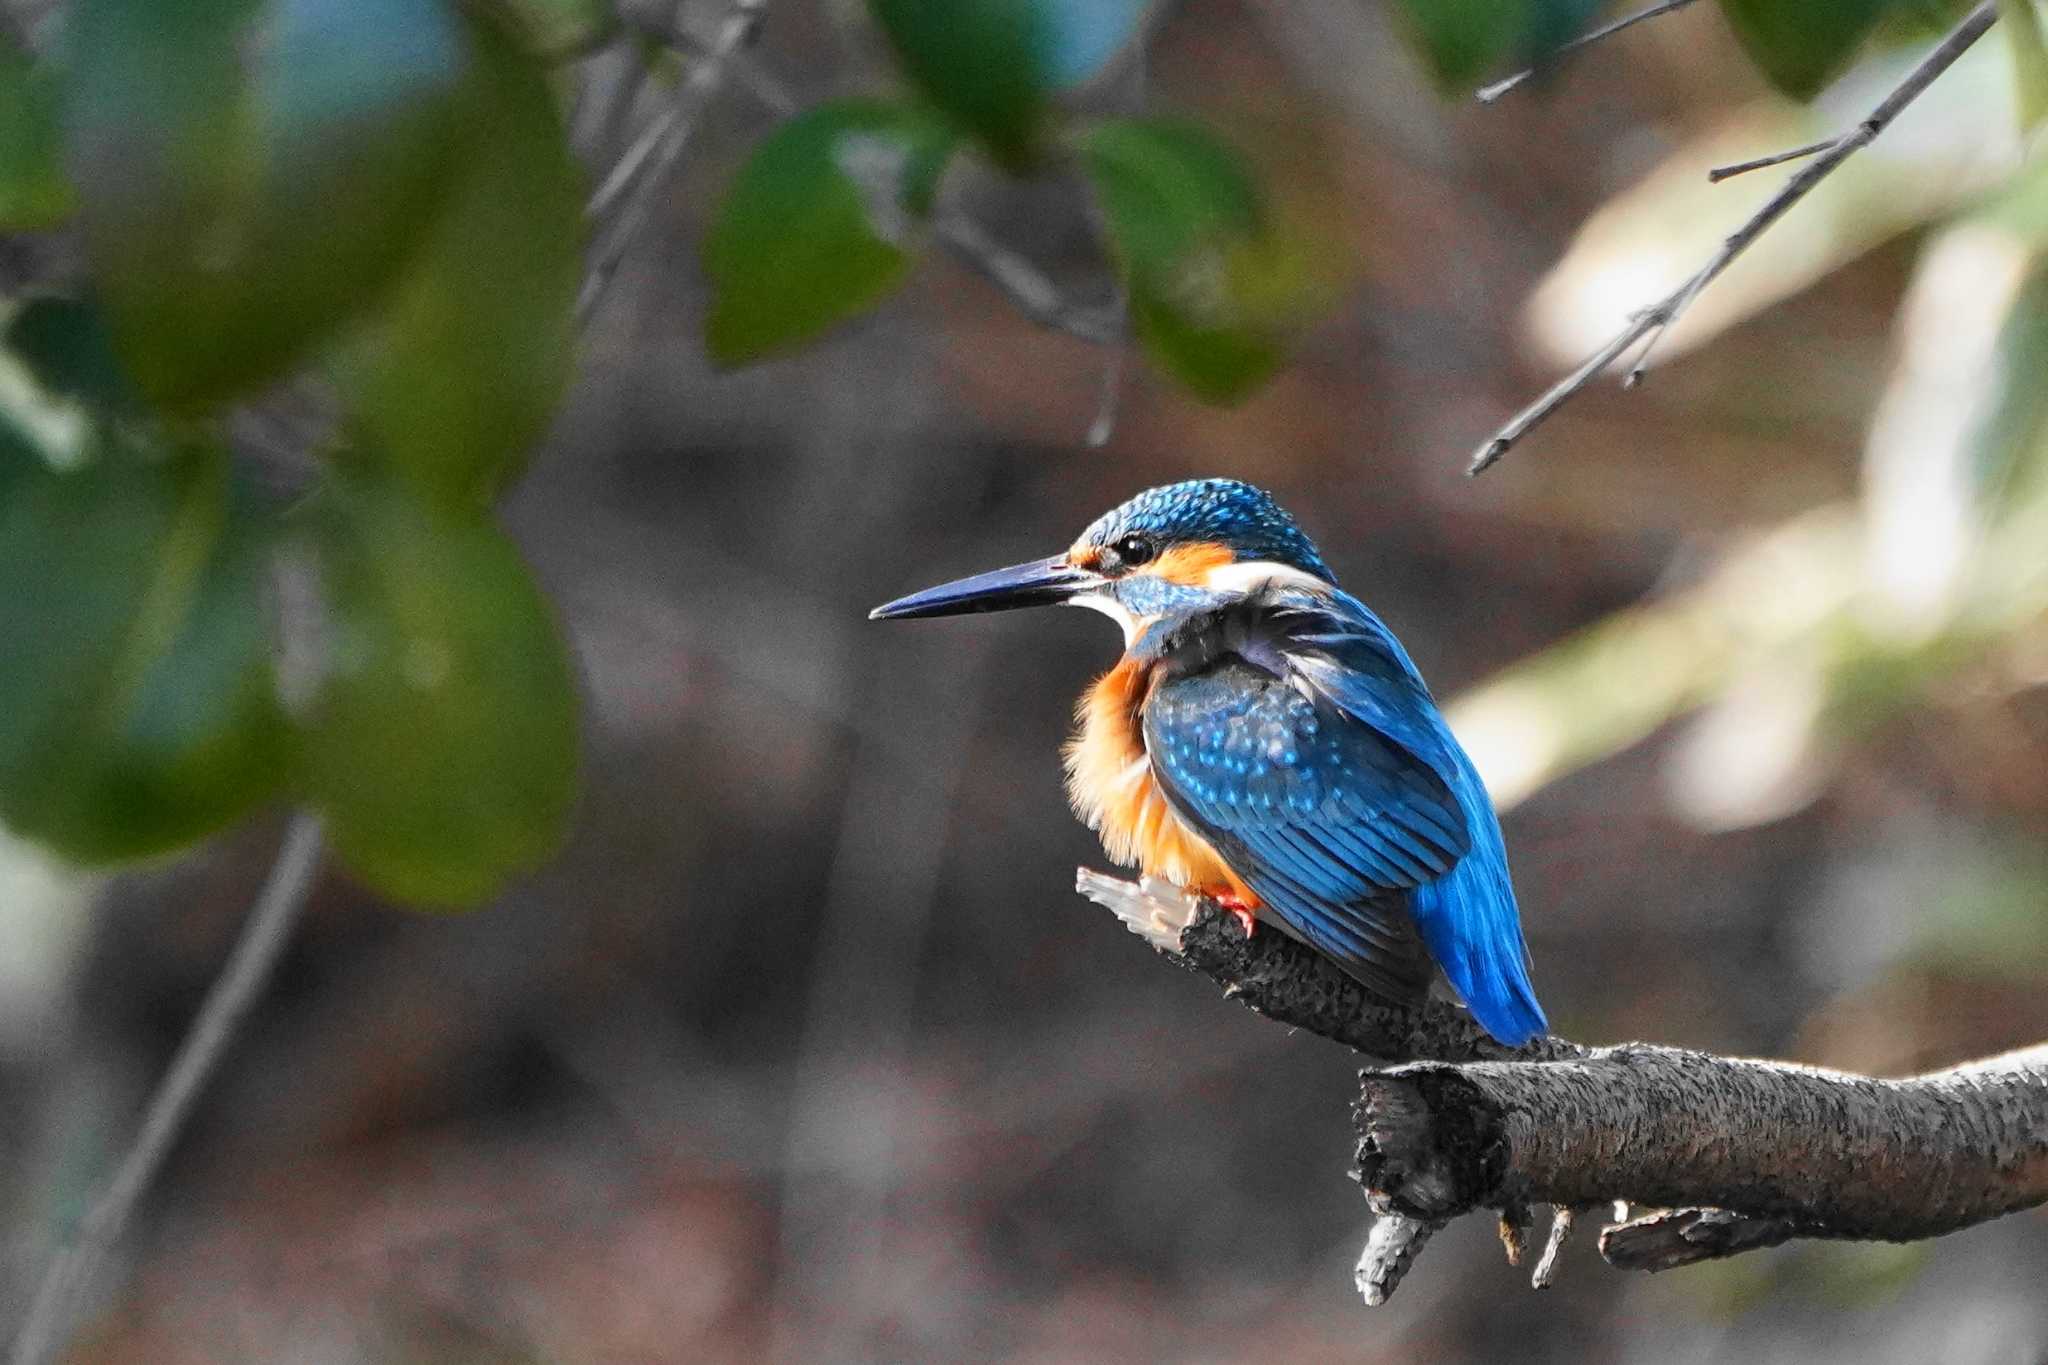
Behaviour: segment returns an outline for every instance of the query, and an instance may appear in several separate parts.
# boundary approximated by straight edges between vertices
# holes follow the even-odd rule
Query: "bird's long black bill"
[[[895,600],[870,611],[870,620],[933,617],[1057,604],[1101,580],[1097,574],[1071,565],[1063,555],[1004,568],[943,584]]]

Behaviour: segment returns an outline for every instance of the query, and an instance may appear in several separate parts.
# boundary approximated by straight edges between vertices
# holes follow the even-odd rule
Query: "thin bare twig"
[[[1113,436],[1118,418],[1127,358],[1127,348],[1122,344],[1106,346],[1098,393],[1096,412],[1085,434],[1085,442],[1091,449],[1099,449],[1107,445]]]
[[[1550,57],[1553,61],[1601,41],[1644,21],[1688,7],[1695,0],[1661,0],[1655,4],[1586,33],[1560,46]],[[1536,74],[1536,68],[1529,68],[1475,91],[1475,99],[1482,103],[1492,103],[1529,80]]]
[[[1574,1229],[1575,1210],[1567,1204],[1552,1207],[1552,1219],[1543,1250],[1532,1273],[1531,1281],[1532,1289],[1546,1289],[1554,1282],[1560,1256]]]
[[[168,1072],[151,1097],[141,1130],[108,1184],[46,1268],[12,1350],[13,1365],[44,1365],[63,1346],[83,1293],[110,1252],[177,1139],[197,1099],[272,972],[313,886],[321,849],[321,830],[317,818],[302,814],[292,821],[278,856],[220,976],[213,983]]]
[[[998,242],[976,222],[960,213],[942,214],[934,224],[938,237],[957,258],[995,285],[1027,319],[1036,324],[1099,345],[1120,345],[1127,333],[1122,305],[1091,306],[1070,300],[1046,274],[1025,257]]]
[[[1370,1230],[1365,1246],[1354,1269],[1354,1284],[1368,1307],[1379,1307],[1386,1303],[1418,1258],[1432,1236],[1443,1224],[1409,1217],[1389,1211],[1379,1214]]]
[[[1754,159],[1710,169],[1706,175],[1710,183],[1718,183],[1736,176],[1825,152],[1836,144],[1839,138],[1829,138],[1800,147]]]
[[[663,142],[681,114],[679,105],[672,103],[655,115],[616,162],[592,195],[586,209],[586,219],[595,224],[606,218],[620,197],[637,183],[640,172],[650,157]]]
[[[1771,226],[1853,154],[1868,145],[1997,21],[1995,3],[1986,2],[1970,12],[1859,124],[1836,140],[1792,178],[1722,244],[1706,264],[1669,295],[1634,315],[1626,327],[1582,364],[1503,425],[1474,455],[1467,474],[1477,475],[1499,460],[1515,443],[1552,414],[1615,361],[1640,344],[1641,350],[1625,381],[1629,388],[1641,383],[1653,348],[1697,296]]]
[[[649,216],[660,187],[680,157],[710,101],[722,87],[731,58],[756,38],[768,0],[735,0],[725,19],[706,46],[700,59],[688,68],[678,89],[671,114],[655,144],[640,159],[646,169],[636,177],[629,172],[626,178],[637,191],[627,198],[618,222],[602,242],[576,302],[576,317],[579,323],[587,321],[603,298],[631,246]]]

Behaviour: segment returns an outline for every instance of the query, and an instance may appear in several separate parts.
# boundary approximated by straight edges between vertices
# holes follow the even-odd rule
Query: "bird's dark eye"
[[[1116,559],[1122,567],[1134,567],[1148,562],[1155,557],[1156,548],[1151,539],[1145,536],[1133,534],[1121,537],[1110,547]]]

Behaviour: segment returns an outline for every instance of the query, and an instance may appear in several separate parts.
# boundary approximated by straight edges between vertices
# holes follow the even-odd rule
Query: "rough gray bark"
[[[1909,1079],[1894,1080],[1640,1044],[1593,1048],[1551,1037],[1511,1050],[1490,1040],[1459,1007],[1435,998],[1413,1008],[1374,997],[1313,951],[1277,932],[1246,936],[1227,912],[1158,883],[1128,883],[1083,870],[1078,887],[1177,963],[1216,981],[1231,998],[1278,1022],[1331,1038],[1382,1063],[1361,1071],[1357,1176],[1379,1218],[1355,1274],[1368,1303],[1384,1302],[1444,1221],[1481,1208],[1499,1210],[1509,1259],[1519,1262],[1531,1205],[1550,1205],[1557,1219],[1534,1281],[1547,1284],[1574,1211],[1626,1202],[1656,1211],[1602,1230],[1601,1253],[1614,1265],[1658,1271],[1807,1237],[1908,1241],[1938,1235],[2048,1202],[2048,1045]]]
[[[1083,868],[1077,873],[1077,891],[1114,911],[1125,924],[1176,963],[1221,985],[1226,996],[1283,1025],[1316,1033],[1380,1061],[1552,1060],[1586,1055],[1590,1049],[1562,1039],[1543,1036],[1518,1049],[1506,1048],[1489,1037],[1458,1004],[1432,997],[1418,1009],[1377,996],[1313,950],[1277,931],[1259,932],[1247,939],[1234,918],[1209,901],[1191,899],[1161,882],[1127,882]]]
[[[1938,1235],[2048,1201],[2048,1045],[1904,1081],[1631,1043],[1567,1061],[1413,1065],[1364,1075],[1360,1107],[1359,1169],[1366,1184],[1407,1217],[1441,1220],[1472,1209],[1540,1203],[1582,1207],[1622,1200],[1663,1208],[1707,1206],[1602,1238],[1610,1258],[1655,1269],[1802,1236],[1905,1241]]]

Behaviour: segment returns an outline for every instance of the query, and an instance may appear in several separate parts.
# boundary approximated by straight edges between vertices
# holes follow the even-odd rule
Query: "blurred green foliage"
[[[869,99],[851,99],[819,106],[780,126],[755,153],[727,194],[704,244],[705,270],[714,287],[714,304],[704,327],[712,359],[728,364],[743,362],[800,344],[875,303],[902,282],[913,264],[913,249],[931,207],[936,177],[955,141],[951,127],[921,107]]]
[[[511,542],[479,514],[424,505],[399,484],[344,479],[329,486],[295,517],[297,538],[317,565],[329,613],[327,658],[298,730],[298,772],[309,801],[324,814],[332,845],[357,873],[388,894],[425,905],[466,905],[491,894],[508,874],[533,869],[556,849],[573,800],[578,752],[573,672],[549,608]]]
[[[0,661],[0,813],[10,828],[80,862],[101,862],[158,853],[211,831],[276,793],[283,770],[283,726],[273,683],[263,519],[253,500],[232,490],[226,459],[217,448],[146,451],[107,434],[80,472],[36,471],[9,488],[0,520],[0,632],[30,647],[9,648]]]
[[[911,78],[934,103],[977,140],[1002,167],[1020,172],[1031,170],[1045,154],[1044,136],[1053,118],[1053,97],[1062,89],[1089,79],[1135,38],[1150,7],[1146,0],[870,0],[870,10]]]
[[[1169,121],[1110,119],[1086,129],[1082,141],[1083,167],[1096,193],[1111,244],[1126,280],[1135,332],[1156,360],[1200,397],[1221,403],[1243,398],[1281,364],[1284,328],[1307,292],[1304,273],[1276,231],[1253,171],[1241,157],[1196,125]]]
[[[340,337],[329,364],[350,421],[354,458],[375,462],[428,498],[474,506],[488,505],[516,477],[528,448],[544,431],[573,372],[573,305],[580,277],[583,184],[544,73],[495,33],[476,34],[474,71],[464,83],[456,130],[464,154],[453,164],[445,201],[381,308]]]
[[[346,865],[389,896],[434,905],[478,902],[558,846],[573,801],[578,748],[573,674],[551,614],[514,548],[488,521],[489,509],[546,425],[572,371],[584,193],[541,50],[589,7],[529,0],[494,16],[440,0],[77,0],[53,57],[0,56],[0,223],[13,230],[74,224],[86,247],[87,277],[66,295],[10,301],[0,358],[0,678],[0,816],[10,828],[81,864],[114,863],[179,848],[287,794],[320,808]],[[234,407],[316,361],[337,404],[322,477],[288,513],[274,507],[228,459],[224,423]],[[312,585],[313,612],[281,612],[279,584],[291,576]]]
[[[618,32],[618,19],[610,0],[484,0],[491,12],[520,40],[522,45],[545,60],[555,61],[590,49]]]
[[[1845,68],[1892,0],[1831,0],[1816,4],[1789,4],[1782,0],[1720,0],[1721,8],[1735,34],[1756,65],[1777,88],[1799,99],[1809,99]]]
[[[1398,8],[1408,34],[1439,87],[1446,95],[1467,96],[1480,79],[1504,62],[1515,58],[1540,67],[1563,45],[1579,35],[1599,6],[1599,0],[1399,0]]]
[[[70,213],[74,198],[70,183],[61,173],[59,150],[61,139],[57,84],[52,74],[0,36],[0,231],[51,227]]]
[[[461,85],[474,68],[470,28],[453,9],[411,0],[80,0],[68,16],[65,102],[69,159],[94,274],[131,369],[144,391],[169,406],[196,410],[282,376],[338,324],[368,308],[402,269],[449,185]]]
[[[1248,396],[1281,364],[1288,335],[1308,321],[1321,301],[1300,242],[1275,229],[1254,169],[1223,141],[1191,122],[1063,119],[1057,97],[1096,76],[1140,34],[1152,5],[1131,0],[1092,5],[1076,0],[871,0],[870,10],[925,104],[838,103],[804,115],[767,137],[734,180],[706,246],[706,269],[716,293],[706,337],[713,356],[728,363],[753,359],[811,338],[879,301],[908,275],[913,231],[936,206],[941,178],[957,152],[975,148],[1000,170],[1026,177],[1076,163],[1094,190],[1106,225],[1106,249],[1123,275],[1135,337],[1156,362],[1202,400],[1228,404]]]
[[[2033,0],[1999,0],[1999,18],[2006,28],[2009,49],[2012,56],[2020,126],[2025,131],[2034,130],[2048,115],[2048,40],[2044,40],[2039,13]]]

